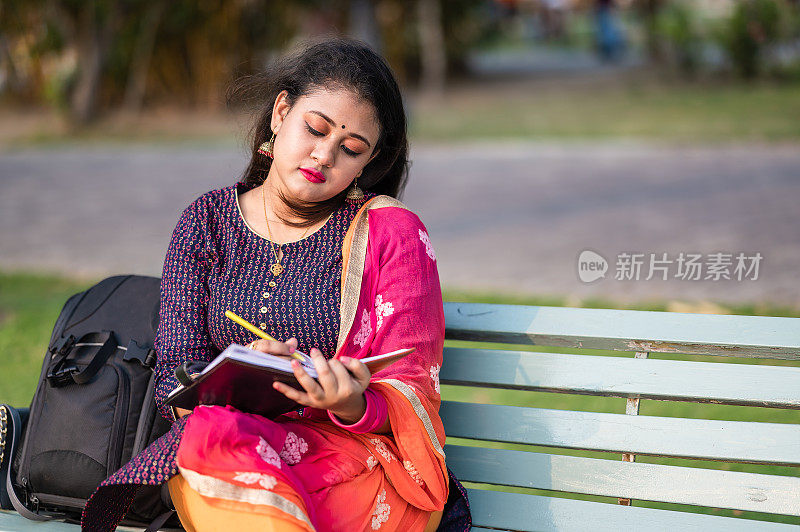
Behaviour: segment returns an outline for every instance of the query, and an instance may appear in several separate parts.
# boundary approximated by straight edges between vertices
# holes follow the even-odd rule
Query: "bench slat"
[[[701,532],[720,531],[730,532],[751,531],[775,531],[798,532],[800,528],[795,525],[681,512],[648,508],[533,495],[468,489],[468,493],[474,526],[505,530],[528,531],[582,532],[589,530],[596,532],[617,532],[621,530],[645,530],[649,532],[672,532],[676,530]]]
[[[14,511],[0,510],[0,531],[21,531],[48,532],[80,532],[80,525],[76,524],[66,523],[62,521],[44,521],[42,522],[29,520],[23,517]],[[119,532],[146,532],[144,527],[119,526],[116,530]],[[181,532],[183,529],[163,527],[159,530],[166,532]]]
[[[471,385],[635,398],[705,402],[740,405],[791,408],[800,409],[800,367],[732,364],[709,362],[679,361],[601,356],[458,348],[446,348],[440,376],[441,382],[448,384]]]
[[[795,477],[714,470],[547,454],[531,452],[446,445],[447,464],[461,481],[465,481],[625,498],[800,516],[800,478]]]
[[[40,522],[29,520],[14,512],[2,510],[0,513],[0,530],[5,531],[24,531],[29,530],[39,532],[75,532],[80,530],[80,526],[75,524],[68,524],[61,521],[54,521]]]
[[[485,304],[448,302],[444,306],[447,338],[456,339],[643,352],[661,352],[773,358],[799,360],[800,356],[800,331],[795,318],[692,314],[663,312]]]
[[[800,465],[800,425],[752,422],[743,422],[628,415],[465,403],[444,401],[440,412],[448,436],[504,442],[567,448],[730,461],[787,465]]]

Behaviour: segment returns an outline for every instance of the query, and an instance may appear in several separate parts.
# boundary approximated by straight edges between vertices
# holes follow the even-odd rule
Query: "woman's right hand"
[[[263,339],[259,339],[248,345],[248,348],[278,356],[284,357],[291,360],[293,358],[289,355],[296,350],[298,342],[296,338],[293,337],[284,342]],[[175,407],[175,413],[179,419],[191,413],[191,410]]]
[[[282,357],[289,359],[293,359],[290,354],[296,350],[298,343],[296,338],[292,337],[285,342],[281,342],[275,340],[259,339],[248,345],[248,348],[259,351]]]

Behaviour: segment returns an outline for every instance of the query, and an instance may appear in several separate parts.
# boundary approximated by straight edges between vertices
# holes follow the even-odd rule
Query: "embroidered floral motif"
[[[323,474],[323,480],[329,485],[334,485],[342,483],[344,480],[343,475],[338,470],[332,469]]]
[[[367,459],[366,463],[368,468],[370,471],[374,469],[377,466],[378,462],[376,458],[374,456],[370,455]]]
[[[419,228],[419,237],[422,242],[425,246],[426,250],[426,253],[435,263],[436,259],[435,254],[432,245],[430,241],[429,236],[426,232]]]
[[[363,310],[360,329],[352,341],[357,345],[362,348],[366,343],[372,331],[371,329],[369,313],[365,310]]]
[[[280,455],[273,449],[263,437],[259,437],[259,443],[256,449],[256,451],[262,459],[269,464],[277,468],[281,467]]]
[[[292,432],[288,432],[282,451],[280,453],[280,458],[288,464],[293,465],[299,462],[304,454],[308,451],[308,445],[306,441]]]
[[[430,377],[433,381],[435,390],[437,393],[441,393],[440,390],[440,381],[439,377],[440,369],[440,365],[437,364],[430,367]]]
[[[277,482],[275,477],[269,475],[256,472],[237,472],[237,475],[232,479],[249,485],[257,482],[265,489],[270,490],[276,486]]]
[[[406,470],[411,477],[418,485],[423,486],[424,482],[413,464],[410,460],[404,460],[403,465]]]
[[[385,503],[386,497],[386,492],[384,488],[377,497],[376,507],[372,517],[371,526],[373,530],[378,530],[389,518],[391,508],[389,504]]]
[[[383,317],[393,314],[394,310],[393,306],[391,302],[384,302],[382,297],[379,293],[376,297],[375,305],[377,317],[377,329],[381,326],[383,321]]]
[[[391,462],[395,457],[383,441],[376,438],[371,438],[370,441],[375,447],[377,452],[388,462]]]

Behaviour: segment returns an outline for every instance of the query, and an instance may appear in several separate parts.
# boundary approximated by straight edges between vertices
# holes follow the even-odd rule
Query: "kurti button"
[[[270,298],[271,296],[272,295],[268,292],[264,292],[263,294],[263,298]]]
[[[267,324],[265,323],[260,323],[259,327],[263,330],[265,330],[267,326]]]
[[[262,306],[260,309],[261,314],[262,313],[266,313],[268,309],[266,306]]]
[[[277,284],[273,281],[271,281],[268,283],[270,287],[275,287],[276,285]]]

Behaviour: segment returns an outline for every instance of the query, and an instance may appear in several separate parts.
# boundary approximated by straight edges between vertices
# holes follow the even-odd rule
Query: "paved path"
[[[610,297],[624,302],[656,299],[767,302],[800,307],[800,150],[793,146],[728,147],[682,147],[616,143],[509,143],[431,147],[414,150],[411,177],[404,201],[426,221],[437,255],[444,286],[570,297],[575,301],[591,297]],[[0,267],[60,271],[75,275],[100,275],[126,272],[159,275],[169,237],[182,209],[202,192],[234,182],[245,164],[241,150],[233,147],[109,147],[35,149],[0,154]],[[706,281],[646,279],[650,252],[674,260],[680,252],[702,254],[705,261],[710,253],[762,254],[757,280]],[[577,274],[578,255],[589,248],[610,262],[607,276],[592,283],[582,283]],[[615,264],[621,252],[646,254],[640,280],[614,280]],[[677,273],[677,264],[671,264],[670,277]]]

